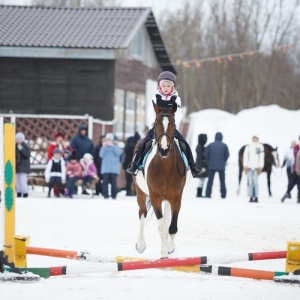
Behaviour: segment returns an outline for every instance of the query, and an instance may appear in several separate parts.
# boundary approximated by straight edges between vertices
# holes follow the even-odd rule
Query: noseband
[[[172,139],[169,134],[165,132],[161,133],[158,137],[156,134],[156,125],[154,126],[155,134],[155,138],[157,145],[159,140],[159,139],[164,136],[169,140],[169,143],[167,147],[168,152],[171,148],[174,142],[175,135],[174,137],[174,134]],[[160,113],[156,115],[158,116],[167,117],[171,116],[174,117],[174,115],[169,113]]]

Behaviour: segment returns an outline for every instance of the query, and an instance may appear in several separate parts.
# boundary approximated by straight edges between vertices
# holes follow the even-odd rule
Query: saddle
[[[181,158],[185,166],[186,170],[189,170],[190,168],[189,166],[187,157],[185,153],[185,147],[184,143],[180,143],[180,141],[177,141],[179,140],[175,138],[175,143],[179,152]],[[138,169],[140,170],[144,170],[144,167],[148,158],[148,157],[151,152],[153,148],[153,146],[156,142],[155,139],[152,139],[149,144],[148,146],[147,144],[145,149],[146,149],[143,159],[139,165],[138,164]]]

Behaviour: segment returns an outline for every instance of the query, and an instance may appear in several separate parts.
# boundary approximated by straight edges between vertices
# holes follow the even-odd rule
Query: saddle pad
[[[179,153],[180,153],[183,160],[185,166],[188,171],[190,169],[186,155],[181,149],[179,143],[180,142],[176,142],[177,148],[178,146]]]

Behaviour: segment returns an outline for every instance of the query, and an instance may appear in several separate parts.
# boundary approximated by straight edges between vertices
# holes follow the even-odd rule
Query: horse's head
[[[155,136],[158,147],[159,155],[162,157],[167,157],[172,146],[174,141],[175,125],[175,113],[177,109],[177,105],[175,102],[172,107],[168,108],[162,108],[157,105],[152,101],[154,109],[156,113],[155,126],[154,124],[155,132]]]

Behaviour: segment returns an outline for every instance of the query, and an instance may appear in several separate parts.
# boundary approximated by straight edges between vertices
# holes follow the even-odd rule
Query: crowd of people
[[[212,187],[215,173],[219,172],[221,198],[226,198],[226,190],[225,173],[226,163],[229,157],[229,153],[227,145],[222,142],[223,137],[221,133],[217,132],[215,136],[215,141],[206,147],[207,139],[207,135],[203,133],[198,135],[198,143],[196,149],[197,158],[196,160],[197,164],[202,165],[207,170],[199,176],[199,183],[197,189],[196,197],[211,198]],[[248,187],[248,194],[250,198],[249,202],[258,202],[258,177],[263,170],[265,161],[264,146],[260,143],[257,135],[253,135],[251,143],[245,146],[245,149],[243,155],[243,172],[247,175]],[[300,145],[300,135],[299,137],[299,142],[292,141],[291,145],[284,155],[284,160],[281,168],[287,167],[286,168],[288,183],[287,190],[281,200],[283,202],[287,199],[291,199],[291,191],[296,185],[298,190],[297,199],[297,203],[300,203],[300,153],[299,149]],[[207,178],[206,190],[204,193],[205,182]]]
[[[105,199],[109,198],[116,199],[118,191],[117,182],[117,178],[120,172],[120,165],[123,152],[119,146],[116,138],[112,133],[108,133],[100,137],[99,144],[94,147],[93,143],[88,136],[88,127],[85,125],[79,125],[78,132],[69,143],[62,132],[55,132],[54,139],[49,145],[47,150],[48,160],[45,170],[45,180],[48,185],[48,197],[52,196],[52,190],[55,197],[61,197],[61,195],[71,198],[78,193],[78,183],[80,183],[82,195],[89,195],[88,189],[94,189],[95,196],[102,194]],[[25,140],[25,135],[19,131],[16,135],[16,183],[17,197],[28,197],[28,175],[30,172],[30,149]],[[128,159],[133,153],[133,148],[128,147],[128,140],[125,147]],[[126,186],[128,196],[134,195],[131,191],[131,184],[129,180]],[[132,138],[135,144],[141,138],[137,133]]]

